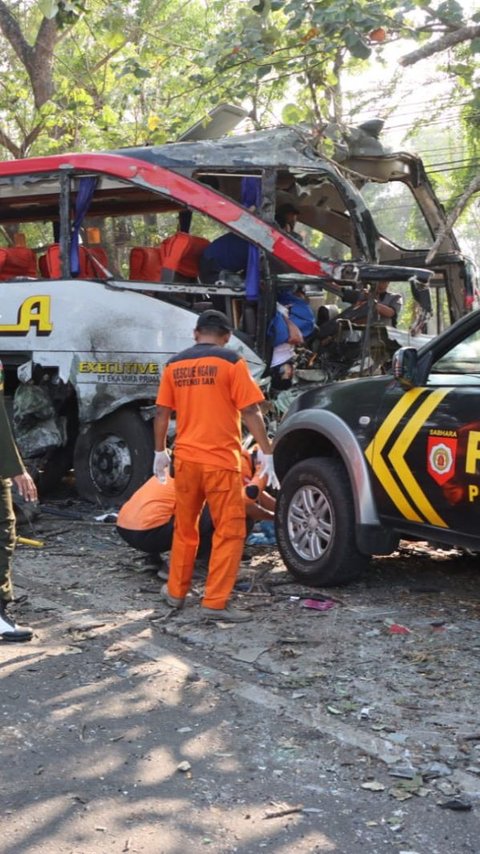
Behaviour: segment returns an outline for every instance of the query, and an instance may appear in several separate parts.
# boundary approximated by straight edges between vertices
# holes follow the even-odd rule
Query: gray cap
[[[208,309],[201,313],[198,318],[196,328],[198,330],[220,329],[226,332],[231,332],[233,328],[227,316],[222,312],[212,309]]]

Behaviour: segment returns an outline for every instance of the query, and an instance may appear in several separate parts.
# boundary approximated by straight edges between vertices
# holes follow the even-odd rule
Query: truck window
[[[375,222],[381,234],[402,248],[410,250],[425,248],[431,244],[432,238],[427,224],[408,186],[402,182],[396,181],[388,184],[368,182],[360,191],[373,216]]]
[[[428,385],[480,385],[480,330],[477,330],[438,359],[431,368]]]

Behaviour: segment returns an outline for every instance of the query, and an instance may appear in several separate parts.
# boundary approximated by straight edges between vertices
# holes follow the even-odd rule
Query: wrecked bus
[[[271,348],[267,329],[275,311],[277,290],[302,281],[319,299],[342,283],[362,286],[380,280],[409,281],[425,293],[431,272],[421,268],[422,254],[401,251],[381,236],[358,190],[333,163],[321,157],[301,132],[287,128],[219,140],[185,141],[169,145],[91,154],[69,154],[0,163],[0,348],[16,438],[23,455],[45,486],[73,464],[78,492],[82,497],[117,503],[125,499],[150,475],[153,444],[151,426],[152,409],[162,366],[171,355],[190,344],[197,313],[212,305],[228,312],[236,329],[230,344],[242,352],[257,379],[267,373]],[[248,241],[254,251],[257,276],[223,276],[207,285],[199,279],[199,259],[206,244],[227,230]],[[457,252],[455,264],[434,267],[433,274],[445,292],[452,317],[462,312],[462,272],[456,280],[449,272],[464,269]],[[275,207],[291,199],[299,209],[299,221],[311,230],[312,241],[303,245],[275,224]],[[327,262],[316,248],[323,237],[334,240],[345,250]]]

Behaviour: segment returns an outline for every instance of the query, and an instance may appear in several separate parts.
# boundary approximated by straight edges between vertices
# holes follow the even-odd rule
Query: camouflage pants
[[[0,600],[7,602],[13,598],[13,592],[11,576],[11,571],[12,557],[15,545],[15,518],[13,508],[11,490],[11,480],[0,477]]]

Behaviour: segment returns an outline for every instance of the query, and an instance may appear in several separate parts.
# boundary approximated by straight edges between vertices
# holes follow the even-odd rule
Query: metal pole
[[[67,166],[67,170],[60,172],[60,198],[59,202],[60,232],[59,238],[62,278],[70,278],[70,241],[71,233],[70,210],[71,168]]]

